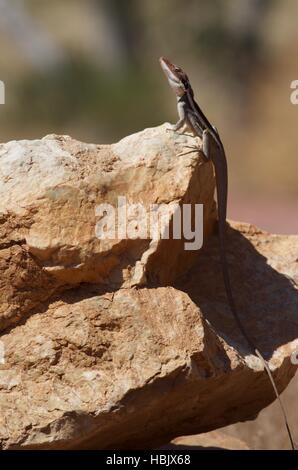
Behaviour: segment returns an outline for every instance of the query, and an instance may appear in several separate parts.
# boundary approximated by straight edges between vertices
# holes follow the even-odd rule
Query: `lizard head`
[[[189,79],[182,69],[174,64],[164,57],[160,57],[159,61],[162,69],[164,72],[172,89],[177,96],[183,96],[187,91],[190,87],[189,83]]]

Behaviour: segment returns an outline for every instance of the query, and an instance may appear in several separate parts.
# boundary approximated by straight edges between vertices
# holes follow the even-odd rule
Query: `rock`
[[[222,432],[216,431],[212,431],[208,433],[203,433],[198,435],[182,436],[175,439],[171,441],[171,444],[161,447],[161,449],[178,451],[181,450],[206,450],[204,449],[213,450],[249,450],[248,445],[243,441],[235,437],[230,436]]]
[[[5,360],[0,360],[0,446],[4,449],[118,449],[155,448],[180,435],[204,433],[236,422],[255,418],[259,411],[274,400],[270,383],[260,361],[253,355],[237,327],[226,302],[219,261],[217,236],[211,236],[214,218],[212,167],[201,165],[200,154],[175,155],[193,140],[187,136],[175,137],[162,126],[129,137],[114,146],[98,147],[80,143],[64,137],[48,137],[40,141],[11,143],[0,147],[0,165],[5,191],[1,188],[1,222],[0,279],[2,331],[0,338]],[[280,392],[286,387],[298,368],[289,359],[298,346],[297,246],[298,237],[270,235],[250,225],[234,223],[229,229],[227,235],[228,257],[236,300],[241,317],[249,333],[268,360]],[[182,243],[176,245],[166,239],[152,245],[149,240],[99,241],[93,233],[96,222],[94,207],[99,201],[112,201],[121,193],[129,196],[129,201],[206,201],[205,220],[207,224],[205,246],[199,253],[185,251]]]
[[[120,196],[126,198],[128,204],[142,203],[148,211],[153,204],[163,204],[169,208],[176,204],[197,202],[204,204],[204,236],[210,234],[214,225],[216,213],[213,197],[214,185],[212,164],[203,164],[200,152],[187,150],[184,155],[180,155],[186,145],[199,145],[199,139],[167,131],[168,124],[130,135],[114,145],[97,145],[81,143],[66,136],[48,136],[40,140],[30,141],[15,141],[0,145],[0,233],[1,237],[0,252],[0,329],[12,324],[48,298],[57,290],[61,291],[84,282],[105,284],[110,289],[146,284],[148,279],[162,285],[171,284],[178,275],[188,270],[195,262],[194,252],[184,250],[184,240],[160,240],[140,239],[138,231],[131,240],[118,233],[118,239],[99,239],[97,232],[101,219],[98,215],[99,204],[110,204],[117,209]]]
[[[218,271],[218,258],[215,254],[216,240],[212,240],[202,257],[201,263],[179,287],[187,292],[171,287],[129,289],[100,293],[100,286],[83,286],[61,294],[42,310],[30,316],[24,324],[15,327],[1,337],[5,353],[5,363],[0,366],[0,443],[5,448],[137,448],[157,446],[178,435],[204,432],[238,421],[254,418],[260,410],[274,399],[268,378],[257,359],[251,356],[228,311],[220,285],[220,279],[217,275],[203,299],[194,301],[192,289],[194,285],[205,292],[204,273]],[[283,262],[282,273],[293,272],[294,257],[290,263],[290,253],[294,254],[297,237],[276,237],[261,233],[241,224],[242,232],[234,229],[229,235],[231,269],[241,284],[241,277],[253,260],[256,279],[251,279],[248,287],[254,289],[254,297],[243,294],[238,296],[246,325],[268,358],[279,389],[284,390],[297,368],[290,363],[290,354],[297,346],[297,292],[290,280],[271,268],[279,257],[279,241],[285,247],[288,238],[288,266]],[[270,258],[264,258],[262,248],[267,252],[269,243],[272,248]],[[263,281],[256,289],[260,275]],[[238,264],[237,259],[242,259],[245,263]],[[250,245],[244,259],[244,251]]]

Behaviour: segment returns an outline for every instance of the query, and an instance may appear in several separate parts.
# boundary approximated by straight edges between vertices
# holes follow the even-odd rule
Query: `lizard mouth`
[[[161,67],[169,81],[176,85],[181,85],[181,82],[179,78],[175,73],[174,71],[175,67],[176,66],[169,61],[169,60],[162,56],[162,57],[159,58],[159,60]]]

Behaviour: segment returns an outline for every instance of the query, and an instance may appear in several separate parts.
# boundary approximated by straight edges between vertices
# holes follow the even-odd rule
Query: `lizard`
[[[269,378],[276,397],[279,403],[289,438],[292,450],[295,450],[295,447],[284,406],[280,396],[268,363],[247,333],[241,320],[237,310],[232,291],[226,251],[226,227],[228,187],[228,169],[226,156],[224,146],[217,130],[209,121],[195,100],[194,93],[187,75],[181,68],[174,64],[164,57],[160,57],[159,61],[162,69],[165,74],[172,89],[176,95],[177,103],[177,108],[179,119],[175,125],[171,126],[171,130],[176,132],[186,126],[195,136],[199,136],[202,140],[202,153],[205,161],[212,161],[215,172],[217,199],[218,223],[219,244],[220,258],[222,267],[222,271],[226,294],[230,309],[243,336],[254,353],[261,361],[266,372]]]

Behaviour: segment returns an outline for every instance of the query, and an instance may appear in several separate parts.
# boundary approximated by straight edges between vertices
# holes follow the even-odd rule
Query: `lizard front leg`
[[[184,101],[177,100],[177,108],[179,119],[176,124],[172,125],[167,131],[172,131],[178,133],[177,131],[187,125],[187,121],[186,106]]]
[[[192,137],[196,137],[195,132],[189,118],[188,109],[186,104],[184,100],[178,99],[177,102],[177,108],[179,119],[176,124],[174,124],[170,129],[166,129],[172,131],[178,134],[189,135]],[[181,152],[176,156],[180,156],[199,151],[198,150],[198,148],[194,146],[184,146],[189,148],[192,150]],[[183,127],[187,128],[191,130],[192,130],[193,134],[186,134],[188,133],[182,131],[182,133],[178,132],[178,130],[183,128]]]

